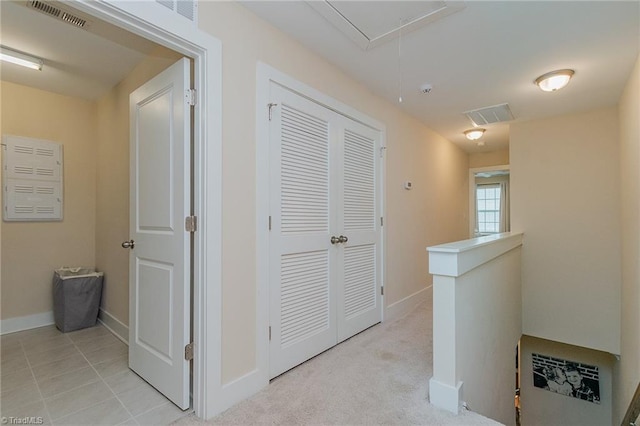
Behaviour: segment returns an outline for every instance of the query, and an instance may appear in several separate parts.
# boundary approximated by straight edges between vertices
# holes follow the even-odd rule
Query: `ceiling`
[[[70,96],[91,100],[96,100],[119,82],[144,58],[158,45],[112,25],[81,13],[60,2],[47,2],[72,13],[88,21],[86,28],[78,28],[28,7],[26,1],[14,1],[0,0],[0,39],[2,45],[43,59],[44,63],[42,71],[36,71],[3,62],[0,66],[2,80]]]
[[[481,1],[447,2],[385,1],[281,1],[242,1],[243,5],[319,54],[371,89],[375,93],[393,103],[468,152],[488,152],[508,147],[510,122],[485,125],[484,148],[465,138],[462,132],[473,126],[463,112],[508,103],[516,122],[616,105],[638,55],[640,43],[640,3],[636,1],[571,2],[565,1]],[[560,92],[543,93],[533,83],[536,77],[551,70],[574,68],[575,74],[570,84]],[[411,22],[435,3],[437,8],[447,4],[456,10],[417,25]],[[358,42],[357,37],[373,39],[391,31],[383,43]],[[432,84],[432,90],[427,95],[419,89],[425,84]],[[401,40],[398,29],[403,26]]]
[[[486,152],[507,148],[509,139],[509,122],[485,125],[484,148],[466,140],[462,132],[473,126],[463,112],[508,102],[515,122],[616,105],[639,51],[640,41],[640,3],[636,1],[573,2],[561,1],[456,1],[315,1],[310,3],[299,1],[249,1],[242,4],[369,87],[371,91],[392,102],[468,152]],[[0,69],[4,80],[94,101],[115,85],[157,46],[153,43],[76,11],[78,15],[90,21],[88,29],[76,28],[27,7],[26,1],[2,0],[0,37],[3,45],[43,58],[44,69],[38,72],[3,63]],[[533,80],[544,72],[571,67],[576,73],[568,87],[558,92],[544,93],[534,86]],[[419,88],[427,83],[434,87],[427,95]],[[47,2],[69,9],[68,3]],[[398,50],[401,33],[400,57]]]

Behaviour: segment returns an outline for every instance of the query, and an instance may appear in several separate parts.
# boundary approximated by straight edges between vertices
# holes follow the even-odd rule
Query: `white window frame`
[[[480,211],[476,206],[476,223],[478,230],[478,235],[486,235],[499,233],[500,223],[500,217],[501,211],[500,204],[498,204],[498,209],[490,210],[493,212],[498,214],[498,220],[490,223],[497,223],[498,230],[489,232],[490,231],[484,231],[484,232],[480,230],[480,222],[481,221],[477,220]],[[487,183],[485,184],[476,184],[476,204],[478,200],[477,194],[480,189],[484,190],[489,189],[497,189],[500,191],[500,183]],[[497,202],[500,203],[500,195],[497,196]],[[484,212],[490,211],[486,209],[482,211]],[[488,223],[485,219],[484,223]]]
[[[475,215],[476,209],[476,190],[475,175],[480,172],[499,171],[510,171],[510,165],[495,165],[497,166],[492,166],[476,168],[469,168],[469,186],[468,184],[469,191],[469,238],[475,238],[476,219]]]

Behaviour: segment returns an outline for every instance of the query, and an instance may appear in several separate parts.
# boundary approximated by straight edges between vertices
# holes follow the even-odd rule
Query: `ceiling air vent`
[[[79,28],[87,28],[91,22],[86,19],[79,16],[51,1],[29,0],[27,6],[54,18]]]
[[[76,26],[82,28],[86,25],[87,21],[81,18],[63,11],[62,17],[61,15],[60,19],[68,23]]]
[[[156,2],[193,22],[196,22],[197,6],[197,0],[156,0]]]
[[[29,1],[29,6],[39,11],[54,17],[58,18],[62,12],[61,10],[53,6],[43,2],[35,0],[36,1]]]
[[[507,103],[478,109],[464,112],[464,113],[471,121],[476,126],[480,126],[495,123],[514,120],[514,117]]]

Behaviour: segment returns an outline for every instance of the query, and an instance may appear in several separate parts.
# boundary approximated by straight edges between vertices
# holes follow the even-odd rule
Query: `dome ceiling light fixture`
[[[468,139],[472,141],[480,139],[483,135],[486,130],[483,128],[475,128],[473,129],[467,130],[463,132],[464,134],[467,138]]]
[[[546,92],[550,92],[555,91],[561,89],[567,85],[574,74],[574,70],[568,69],[563,69],[546,73],[542,75],[535,80],[535,84],[542,90]]]

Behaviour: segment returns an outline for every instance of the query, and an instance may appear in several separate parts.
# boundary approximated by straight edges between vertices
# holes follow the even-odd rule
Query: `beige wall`
[[[493,166],[504,165],[509,165],[509,149],[495,151],[483,153],[473,153],[469,155],[469,168],[477,168]]]
[[[614,424],[620,424],[640,379],[640,233],[640,66],[640,56],[619,103],[621,192],[622,232],[622,304],[621,357],[616,366],[614,379]]]
[[[620,191],[618,125],[617,108],[612,108],[515,124],[511,126],[511,197],[512,230],[524,232],[523,260],[523,334],[613,353],[620,352]]]
[[[387,254],[385,284],[385,303],[389,305],[426,287],[431,281],[428,272],[426,246],[465,238],[467,233],[468,156],[458,148],[403,113],[395,106],[371,94],[369,90],[240,5],[229,2],[201,2],[199,8],[199,24],[201,29],[220,39],[223,45],[223,205],[222,338],[223,382],[227,383],[253,370],[256,365],[256,267],[256,235],[255,224],[256,208],[255,111],[257,62],[261,61],[326,94],[386,124],[387,128],[387,207],[385,224],[387,236]],[[411,191],[403,190],[402,182],[411,179],[415,188]]]
[[[182,56],[163,48],[158,48],[134,68],[130,74],[97,102],[97,167],[96,228],[96,263],[101,271],[105,272],[102,308],[124,324],[128,326],[129,310],[129,292],[128,281],[129,251],[121,248],[121,243],[129,239],[129,94],[141,85],[178,60]]]
[[[524,336],[521,341],[521,388],[521,420],[523,425],[532,426],[566,425],[575,426],[602,426],[611,424],[612,404],[612,371],[614,357],[610,354],[536,338]],[[599,371],[600,403],[598,404],[551,392],[533,386],[532,352],[565,360],[597,366]]]
[[[64,201],[63,222],[2,222],[2,262],[1,318],[5,319],[48,312],[53,310],[51,284],[54,269],[63,266],[95,266],[95,180],[96,136],[95,132],[96,112],[95,105],[88,101],[60,95],[2,81],[0,88],[2,106],[1,133],[49,140],[63,144],[64,166]]]
[[[129,163],[128,96],[130,92],[177,60],[181,55],[160,47],[137,66],[128,77],[115,87],[98,102],[76,99],[2,81],[2,133],[50,140],[64,143],[64,220],[60,222],[2,222],[2,319],[12,318],[52,311],[51,280],[54,269],[61,266],[94,266],[105,273],[102,307],[124,324],[128,324],[128,252],[120,247],[121,242],[128,239],[129,220],[128,207]]]

